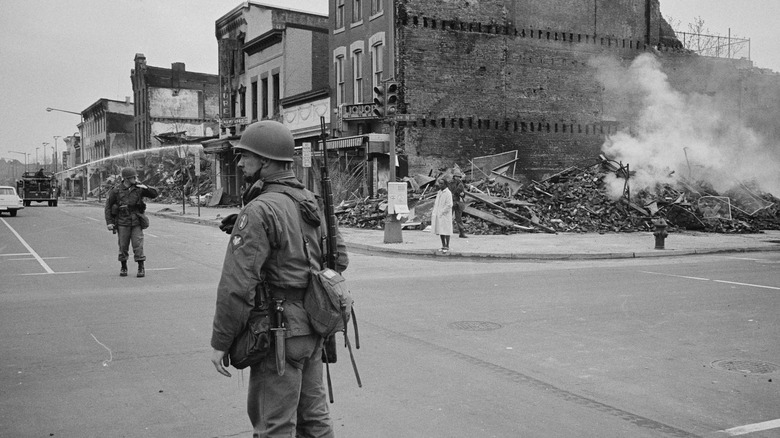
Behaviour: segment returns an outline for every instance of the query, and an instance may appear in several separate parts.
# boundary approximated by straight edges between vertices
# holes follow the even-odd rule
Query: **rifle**
[[[326,140],[328,135],[325,126],[325,118],[320,116],[321,131],[320,136],[322,154],[321,169],[321,194],[323,201],[324,214],[326,222],[325,251],[324,259],[326,267],[338,272],[337,265],[338,254],[337,233],[337,220],[335,214],[332,188],[327,158],[327,144]],[[323,350],[323,361],[326,365],[326,370],[330,402],[333,403],[332,387],[328,363],[336,363],[337,357],[336,351],[335,334],[325,339]],[[347,327],[346,316],[344,316],[345,333],[344,331],[345,344],[349,351],[352,364],[359,387],[363,386],[356,365],[346,331]],[[353,308],[351,314],[355,331],[355,345],[359,350],[359,337]]]

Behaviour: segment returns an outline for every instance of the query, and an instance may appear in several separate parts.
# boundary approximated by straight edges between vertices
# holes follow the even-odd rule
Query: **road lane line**
[[[640,272],[648,274],[666,276],[672,277],[689,279],[703,281],[711,281],[710,279],[706,278],[688,276],[684,276],[671,274],[662,273],[647,271],[640,271]]]
[[[85,216],[85,218],[93,221],[100,222],[100,221],[101,220],[97,219],[87,216]]]
[[[761,285],[745,283],[736,282],[720,280],[712,280],[715,282],[737,285],[746,286],[750,287],[763,288],[775,290],[780,290],[780,287],[777,287]]]
[[[66,271],[64,272],[42,273],[35,273],[19,274],[17,275],[25,276],[29,276],[48,275],[54,275],[75,274],[81,274],[91,272],[89,271]]]
[[[742,426],[732,428],[720,431],[730,436],[738,436],[763,431],[780,428],[780,419],[779,419],[769,421]]]
[[[54,272],[36,252],[32,248],[4,219],[0,219],[11,231],[28,250],[39,263],[49,274],[53,274]]]
[[[0,257],[9,256],[7,257],[16,256],[26,256],[30,254],[26,253],[16,253],[14,254],[0,254]]]
[[[702,281],[711,281],[720,283],[737,285],[750,287],[763,288],[775,290],[780,290],[780,287],[762,285],[729,281],[723,280],[719,280],[703,278],[670,274],[661,273],[648,271],[638,271],[640,272],[648,274],[665,276],[679,278],[690,279]]]

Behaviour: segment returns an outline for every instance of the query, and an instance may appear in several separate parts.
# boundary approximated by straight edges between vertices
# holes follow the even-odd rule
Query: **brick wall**
[[[400,143],[410,157],[410,173],[426,173],[433,167],[467,164],[469,158],[514,150],[519,150],[520,170],[537,178],[569,166],[596,159],[606,134],[616,132],[620,124],[614,116],[604,113],[602,92],[588,63],[595,55],[605,55],[621,59],[631,59],[645,50],[647,1],[642,0],[601,1],[575,5],[568,1],[558,0],[543,2],[495,1],[434,3],[421,0],[406,2],[399,7],[399,68],[402,85],[402,111],[421,115],[418,120],[399,131]],[[604,32],[593,35],[594,28]]]

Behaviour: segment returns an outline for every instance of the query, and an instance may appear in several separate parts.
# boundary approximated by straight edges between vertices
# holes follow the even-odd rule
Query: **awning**
[[[360,135],[358,136],[344,137],[327,140],[327,150],[338,150],[343,149],[358,148],[363,147],[364,143],[368,142],[368,137],[364,135]]]
[[[220,154],[229,151],[238,144],[239,136],[234,136],[225,138],[210,140],[202,142],[204,154]]]

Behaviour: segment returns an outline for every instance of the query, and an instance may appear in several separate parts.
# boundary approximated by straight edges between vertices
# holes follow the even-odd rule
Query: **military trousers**
[[[456,204],[452,208],[454,219],[455,224],[459,234],[465,234],[465,228],[462,221],[462,215],[463,211],[461,207]]]
[[[118,226],[117,231],[119,250],[118,260],[121,262],[127,261],[129,256],[129,248],[132,243],[134,261],[138,262],[146,260],[143,247],[144,236],[143,231],[140,226]]]
[[[260,363],[251,367],[249,382],[247,411],[254,429],[253,438],[275,438],[279,437],[292,438],[334,438],[325,389],[323,385],[322,340],[317,334],[286,338],[286,360],[284,376],[278,376],[274,350]]]

